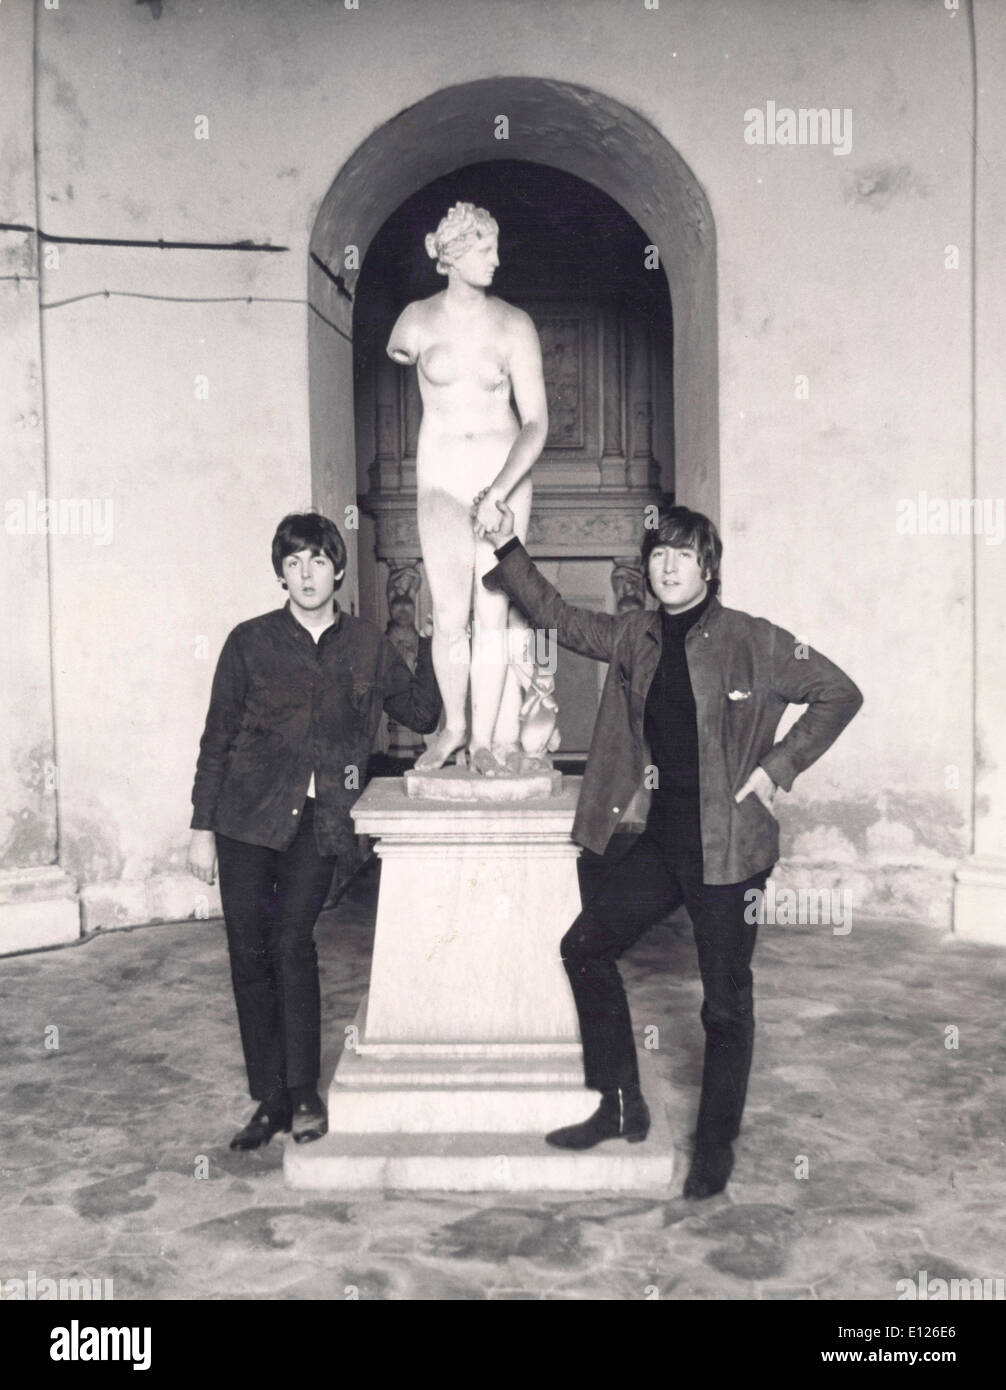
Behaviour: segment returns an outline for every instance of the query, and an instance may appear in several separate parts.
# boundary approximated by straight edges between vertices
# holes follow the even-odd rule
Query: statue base
[[[565,777],[559,793],[515,803],[409,797],[402,779],[374,779],[352,811],[358,833],[373,836],[382,864],[370,992],[347,1036],[329,1093],[329,1134],[319,1142],[284,1148],[285,1178],[295,1187],[340,1189],[519,1190],[665,1189],[673,1171],[673,1150],[664,1108],[664,1086],[645,1050],[639,1058],[654,1125],[646,1144],[609,1143],[585,1154],[553,1149],[544,1142],[545,1131],[586,1119],[598,1107],[598,1093],[585,1089],[575,1009],[559,953],[559,942],[581,908],[576,863],[579,851],[569,838],[581,779]],[[480,786],[504,781],[478,778]]]
[[[428,771],[410,770],[404,774],[405,793],[410,798],[420,800],[501,803],[532,801],[562,796],[563,774],[551,768],[518,774],[508,772],[495,777],[486,777],[457,765]]]

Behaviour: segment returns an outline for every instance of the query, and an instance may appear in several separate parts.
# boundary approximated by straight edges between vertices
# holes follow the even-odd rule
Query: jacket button
[[[612,808],[612,812],[616,814],[620,813],[619,812],[619,808],[616,806]]]
[[[293,809],[292,814],[295,816],[299,814],[298,810],[297,809]]]

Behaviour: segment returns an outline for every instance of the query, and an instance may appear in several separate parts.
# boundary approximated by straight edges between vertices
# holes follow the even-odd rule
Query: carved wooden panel
[[[549,417],[549,430],[546,443],[546,449],[583,449],[585,442],[585,405],[583,343],[583,318],[577,315],[554,316],[540,313],[536,321],[542,350],[543,368]]]

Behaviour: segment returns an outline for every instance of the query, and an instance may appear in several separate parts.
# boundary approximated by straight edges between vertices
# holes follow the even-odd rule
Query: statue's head
[[[428,234],[425,239],[425,245],[428,255],[437,261],[437,272],[445,275],[456,260],[481,241],[496,241],[499,231],[498,224],[486,209],[476,207],[473,203],[457,202],[442,219],[435,232]]]

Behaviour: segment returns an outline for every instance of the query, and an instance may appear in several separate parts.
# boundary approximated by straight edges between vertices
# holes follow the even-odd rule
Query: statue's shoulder
[[[534,321],[526,311],[495,296],[489,296],[489,301],[494,307],[496,311],[508,326],[524,329],[529,328],[534,329]]]
[[[443,298],[443,290],[427,297],[410,302],[403,310],[399,320],[408,318],[418,322],[426,322],[438,312]]]
[[[409,302],[401,312],[392,329],[387,346],[387,352],[392,359],[403,365],[414,365],[422,348],[424,341],[431,331],[435,321],[436,305],[442,295],[436,294],[425,299]]]
[[[507,336],[515,343],[527,342],[532,336],[537,342],[538,332],[534,322],[530,315],[522,309],[494,297],[490,300],[498,317],[498,322]]]

